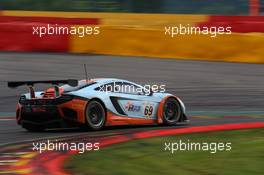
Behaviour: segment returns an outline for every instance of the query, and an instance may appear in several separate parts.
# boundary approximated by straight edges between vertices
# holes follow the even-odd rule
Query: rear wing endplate
[[[78,80],[74,79],[69,79],[67,80],[53,80],[35,81],[16,81],[8,82],[8,87],[11,88],[17,88],[17,87],[25,85],[29,87],[29,90],[31,98],[35,98],[35,94],[34,87],[35,84],[50,84],[54,85],[55,95],[55,97],[59,96],[59,84],[67,84],[74,87],[77,86],[78,86]]]

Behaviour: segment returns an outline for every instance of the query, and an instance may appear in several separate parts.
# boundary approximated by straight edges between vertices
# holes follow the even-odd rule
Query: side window
[[[137,94],[136,87],[133,85],[129,83],[122,83],[121,92],[124,93],[128,94],[132,94],[136,95]]]
[[[140,87],[130,83],[124,82],[112,82],[114,83],[109,83],[95,88],[95,90],[99,91],[108,92],[121,93],[128,94],[139,95],[143,95],[145,94],[143,89]]]
[[[121,89],[122,93],[137,95],[144,95],[144,91],[143,88],[140,87],[130,83],[124,82],[123,84],[122,82],[122,87]]]
[[[97,91],[108,92],[114,92],[114,86],[115,88],[114,83],[107,83],[109,84],[105,84],[100,86],[94,89]]]

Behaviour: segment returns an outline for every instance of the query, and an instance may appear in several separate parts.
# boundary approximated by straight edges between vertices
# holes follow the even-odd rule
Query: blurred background
[[[264,38],[263,34],[264,30],[264,0],[220,0],[216,1],[206,0],[155,0],[151,1],[147,0],[136,1],[130,0],[40,0],[2,0],[0,3],[0,51],[39,52],[52,52],[75,53],[137,56],[202,60],[240,62],[263,63],[262,55]],[[100,27],[100,35],[96,36],[88,36],[81,38],[76,35],[47,35],[41,38],[33,34],[33,27],[40,27],[48,24],[68,26],[89,26],[94,25]],[[173,38],[164,35],[164,28],[177,26],[180,24],[192,26],[209,27],[231,27],[232,35],[221,35],[213,39],[208,36],[196,35],[181,36]]]
[[[186,1],[178,0],[151,0],[151,4],[149,0],[134,1],[136,0],[55,0],[37,0],[39,1],[31,0],[2,0],[0,3],[1,8],[5,10],[21,10],[60,11],[73,11],[106,12],[121,12],[144,13],[173,13],[196,14],[214,14],[237,15],[249,15],[251,11],[259,11],[259,14],[263,13],[264,0],[219,0],[215,1],[209,0],[184,0]]]

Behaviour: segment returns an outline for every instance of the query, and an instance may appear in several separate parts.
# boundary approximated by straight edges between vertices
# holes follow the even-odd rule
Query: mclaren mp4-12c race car
[[[168,93],[162,92],[147,91],[145,87],[129,81],[109,78],[99,78],[101,79],[81,80],[80,81],[71,79],[67,80],[37,81],[24,81],[8,82],[8,87],[13,88],[24,85],[28,86],[30,92],[21,95],[17,104],[16,115],[17,123],[29,131],[41,131],[48,128],[56,128],[64,126],[78,126],[92,129],[93,130],[99,130],[106,126],[123,125],[147,125],[154,124],[175,125],[179,123],[186,123],[188,120],[185,113],[185,107],[182,101],[176,96]],[[51,87],[43,91],[34,91],[34,85],[39,83],[51,84]]]

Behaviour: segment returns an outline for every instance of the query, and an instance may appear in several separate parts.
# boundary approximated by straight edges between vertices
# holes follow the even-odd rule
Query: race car
[[[28,85],[29,93],[22,94],[19,99],[16,110],[16,119],[18,124],[29,131],[41,131],[48,128],[55,128],[67,125],[85,127],[95,130],[100,130],[106,126],[123,125],[146,125],[155,124],[174,125],[188,121],[186,116],[184,103],[177,96],[163,92],[156,92],[141,85],[125,80],[109,78],[101,78],[97,79],[83,80],[78,81],[73,79],[65,80],[39,81],[24,81],[8,82],[8,87],[13,88],[24,85]],[[34,90],[34,85],[39,83],[51,84],[53,87],[38,92]]]

